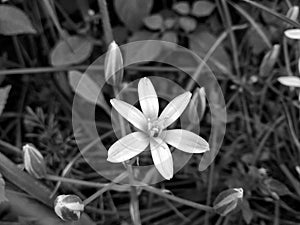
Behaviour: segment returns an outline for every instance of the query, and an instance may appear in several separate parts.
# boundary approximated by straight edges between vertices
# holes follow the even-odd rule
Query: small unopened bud
[[[54,203],[54,210],[55,212],[62,220],[67,221],[75,221],[79,220],[81,215],[84,210],[84,205],[82,201],[78,196],[74,195],[61,195],[57,197]]]
[[[41,153],[31,144],[27,144],[23,146],[23,156],[24,166],[27,172],[33,176],[38,179],[40,179],[46,176],[46,165],[43,157]]]
[[[222,216],[224,216],[233,211],[238,205],[242,199],[243,197],[243,189],[241,188],[234,188],[222,192],[217,196],[214,202],[213,207],[216,212]]]
[[[120,85],[123,79],[123,60],[121,52],[119,47],[114,40],[113,40],[109,46],[108,51],[105,58],[104,68],[105,74],[105,78],[107,82],[108,83],[114,86],[116,86]]]
[[[268,51],[264,57],[259,69],[259,72],[260,76],[264,77],[269,75],[269,74],[273,68],[278,58],[279,54],[280,46],[279,44],[275,44],[270,51]]]
[[[194,124],[199,124],[199,123],[203,117],[205,111],[206,105],[206,96],[204,87],[200,87],[202,88],[198,88],[194,91],[193,96],[190,102],[189,107],[188,115],[189,115],[190,122]]]
[[[294,21],[298,21],[297,20],[299,13],[299,8],[298,6],[294,6],[290,8],[287,13],[286,16],[287,17],[292,20]]]

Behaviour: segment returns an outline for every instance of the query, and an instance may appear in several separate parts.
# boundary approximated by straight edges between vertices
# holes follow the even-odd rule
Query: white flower
[[[142,152],[150,145],[151,154],[154,164],[159,172],[164,178],[170,180],[173,176],[173,161],[171,152],[167,144],[171,145],[180,150],[189,153],[202,153],[209,150],[209,145],[203,138],[187,130],[179,129],[166,130],[166,128],[178,119],[187,106],[191,98],[191,92],[186,92],[173,99],[166,107],[158,117],[159,108],[159,104],[156,92],[151,82],[148,78],[143,78],[139,81],[138,88],[139,101],[142,111],[142,112],[135,107],[123,101],[116,99],[112,99],[111,102],[112,106],[128,121],[139,130],[129,134],[116,142],[108,149],[108,161],[115,163],[123,162],[136,156]]]

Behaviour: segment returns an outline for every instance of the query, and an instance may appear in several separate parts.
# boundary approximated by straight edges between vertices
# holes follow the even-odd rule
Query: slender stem
[[[284,60],[286,67],[286,71],[289,76],[293,76],[293,74],[291,68],[288,48],[287,41],[287,39],[284,35],[283,40],[283,46]]]
[[[235,36],[233,32],[232,26],[232,22],[228,7],[227,3],[225,0],[221,0],[221,3],[223,7],[224,12],[225,20],[231,43],[231,44],[233,51],[233,63],[235,68],[236,74],[237,72],[238,77],[240,77],[240,68],[238,54],[238,49],[236,40]]]
[[[12,37],[13,43],[15,50],[19,63],[23,66],[25,66],[25,63],[21,50],[18,40],[16,36],[14,36]]]
[[[100,11],[102,18],[102,24],[104,33],[105,41],[107,45],[108,46],[113,40],[112,28],[111,27],[109,16],[107,8],[107,4],[105,0],[98,0],[98,6],[99,4]]]
[[[83,201],[83,204],[86,205],[87,205],[97,198],[105,192],[112,188],[115,184],[116,183],[120,182],[121,181],[128,176],[127,172],[123,172],[123,173],[116,177],[112,182],[108,184],[104,187],[98,191],[88,198]]]
[[[23,75],[24,73],[29,74],[39,74],[64,71],[75,70],[85,70],[87,69],[93,71],[102,71],[104,70],[104,66],[98,65],[100,66],[86,65],[76,65],[74,66],[67,66],[47,67],[43,67],[23,68],[19,68],[0,70],[0,75],[18,75],[16,74]],[[180,71],[176,68],[172,67],[150,66],[130,66],[126,67],[127,70],[140,71],[146,71],[165,72],[176,72]],[[185,71],[192,72],[196,70],[196,68],[192,67],[183,67],[181,68]]]
[[[184,199],[173,195],[168,194],[158,189],[151,186],[141,184],[141,187],[142,189],[160,196],[168,199],[179,203],[185,205],[201,210],[211,212],[213,211],[213,208],[209,206],[200,204],[195,202]]]
[[[52,175],[48,175],[44,178],[47,180],[65,182],[63,183],[68,183],[82,186],[98,188],[102,188],[107,186],[111,184],[107,183],[103,183],[87,181],[75,179],[63,177]],[[113,186],[110,186],[110,188],[116,191],[128,191],[128,189],[126,186],[114,184]]]
[[[12,145],[9,143],[2,140],[0,140],[0,146],[4,147],[5,150],[4,151],[8,154],[13,154],[20,157],[22,156],[22,151],[17,147],[13,145]],[[6,150],[7,148],[7,152]]]
[[[211,202],[211,197],[213,186],[213,182],[214,170],[215,166],[214,161],[213,161],[210,167],[209,174],[208,189],[207,194],[206,203],[208,206]],[[205,215],[205,221],[204,225],[208,225],[209,223],[209,219],[210,215],[208,211]]]
[[[130,186],[131,186],[130,197],[130,212],[132,220],[134,224],[135,225],[140,225],[141,223],[139,208],[139,204],[136,186],[134,185],[135,183],[134,175],[133,174],[133,170],[131,165],[129,162],[125,162],[125,166],[126,166],[129,178]],[[122,137],[126,135],[125,123],[124,122],[123,118],[119,115],[118,114],[118,119],[120,124],[120,128]],[[115,97],[117,97],[118,89],[117,87],[114,87],[114,91]]]
[[[134,225],[140,225],[141,223],[140,217],[139,206],[137,191],[136,187],[134,185],[135,181],[134,180],[133,170],[131,164],[127,162],[124,164],[126,165],[130,183],[131,188],[131,192],[130,212],[132,220]],[[100,11],[102,18],[102,22],[105,39],[106,45],[109,46],[109,45],[113,40],[113,35],[111,26],[108,12],[107,7],[106,0],[98,0]],[[124,122],[122,117],[119,114],[118,119],[120,123],[120,127],[122,136],[126,136],[126,131]],[[116,97],[118,92],[118,87],[114,87],[114,92]]]

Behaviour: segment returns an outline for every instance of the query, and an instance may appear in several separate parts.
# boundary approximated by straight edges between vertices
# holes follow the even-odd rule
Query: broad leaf
[[[126,26],[128,28],[133,31],[137,30],[141,27],[143,23],[143,19],[147,17],[149,14],[152,8],[153,2],[153,0],[114,0],[114,6],[117,13],[117,14],[121,20]]]
[[[192,10],[191,14],[195,16],[200,17],[209,16],[215,8],[215,4],[211,3],[213,2],[205,1],[197,1],[193,3]]]
[[[93,104],[97,104],[109,113],[110,113],[110,110],[98,85],[86,74],[84,74],[78,71],[69,71],[68,75],[69,77],[69,81],[72,88],[75,92],[89,102]]]
[[[29,34],[34,34],[37,32],[36,31],[33,27],[29,19],[25,13],[16,7],[4,5],[0,5],[0,34],[7,35],[15,35],[28,33]]]
[[[149,29],[153,30],[157,30],[162,28],[163,24],[163,19],[160,14],[156,14],[145,18],[144,21],[145,27],[146,25]]]
[[[181,17],[179,20],[179,24],[182,29],[187,33],[191,32],[195,30],[197,25],[197,22],[194,18],[190,17],[186,16],[188,17]]]
[[[188,3],[189,2],[181,1],[176,3],[175,3],[172,8],[178,13],[182,15],[188,15],[190,11],[190,7]]]
[[[217,38],[213,35],[207,31],[196,31],[196,32],[190,35],[189,37],[191,50],[195,51],[202,59],[206,56],[207,53],[215,42],[216,42]],[[230,72],[232,68],[231,60],[224,48],[222,44],[220,44],[215,50],[212,54],[208,61],[208,65],[219,70],[223,72],[230,73]]]
[[[59,66],[75,64],[81,63],[89,57],[92,51],[93,47],[93,45],[91,41],[85,38],[78,36],[69,36],[64,40],[60,40],[56,45],[52,51],[50,57],[51,64],[55,66]]]
[[[139,61],[139,59],[144,58],[149,58],[153,60],[160,54],[161,50],[161,48],[150,41],[149,42],[146,40],[154,40],[158,38],[158,34],[145,31],[141,31],[134,33],[132,37],[129,40],[129,42],[138,41],[142,41],[140,42],[133,43],[137,46],[133,48],[128,45],[126,46],[128,47],[123,48],[124,52],[124,63],[126,66],[128,62],[133,61]],[[147,55],[147,57],[144,56]]]
[[[2,177],[1,172],[0,174],[0,204],[3,202],[8,201],[5,195],[5,183]]]
[[[164,32],[161,38],[162,41],[172,42],[177,44],[178,40],[177,35],[175,32],[171,31],[168,31]]]
[[[10,85],[3,88],[0,88],[0,115],[1,115],[5,106],[8,96],[8,95],[10,91],[11,87]]]

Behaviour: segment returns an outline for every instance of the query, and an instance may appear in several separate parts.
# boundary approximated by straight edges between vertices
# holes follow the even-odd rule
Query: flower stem
[[[139,208],[139,204],[136,186],[134,185],[135,183],[135,181],[132,166],[129,162],[125,162],[125,165],[127,169],[129,180],[131,188],[130,195],[130,214],[134,225],[141,225],[141,222]],[[122,137],[126,135],[125,123],[124,122],[123,118],[119,115],[118,114],[118,118],[119,120],[121,133]],[[118,87],[114,87],[114,91],[115,97],[117,97],[118,89]]]
[[[137,192],[136,188],[133,183],[135,183],[134,178],[132,166],[128,163],[126,163],[127,170],[131,187],[131,193],[130,212],[132,220],[134,225],[140,225],[141,223],[139,209],[139,205]],[[111,26],[108,12],[107,7],[106,0],[98,0],[98,4],[100,9],[104,34],[107,47],[113,40],[113,35]],[[125,124],[122,117],[119,115],[118,119],[119,119],[122,137],[123,136],[127,135],[126,134]],[[114,86],[114,90],[115,96],[116,96],[118,92],[118,88]]]
[[[213,210],[213,208],[209,206],[200,204],[195,202],[184,199],[173,195],[168,194],[158,189],[151,186],[140,184],[142,189],[160,196],[168,199],[179,203],[185,205],[201,210],[209,212],[212,212]]]
[[[115,184],[116,183],[120,182],[121,181],[128,176],[127,172],[124,172],[122,173],[118,176],[110,183],[108,184],[104,187],[99,190],[88,198],[83,201],[83,204],[86,206],[87,205],[97,198],[105,192],[112,188]]]
[[[44,179],[52,181],[57,181],[82,186],[97,188],[102,188],[107,186],[111,184],[109,183],[103,183],[87,181],[75,179],[58,176],[52,175],[47,175]],[[127,187],[120,185],[115,184],[110,188],[116,191],[120,191],[120,192],[129,190]]]
[[[105,40],[107,47],[113,40],[113,35],[111,26],[108,12],[107,7],[107,5],[106,0],[98,0],[98,4],[100,9],[102,23]]]

